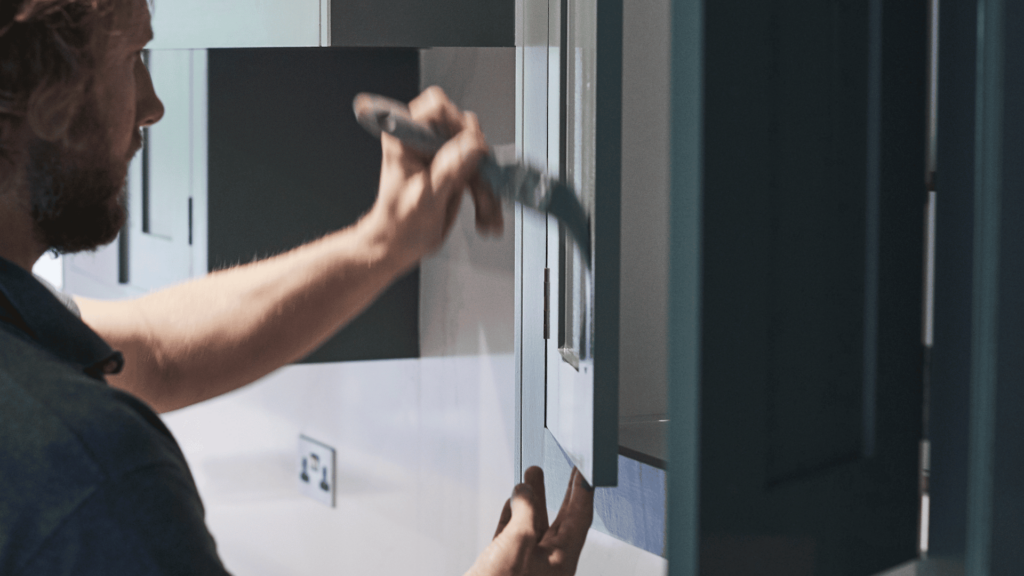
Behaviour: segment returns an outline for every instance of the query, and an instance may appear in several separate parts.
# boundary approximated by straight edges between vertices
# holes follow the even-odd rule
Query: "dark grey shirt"
[[[203,507],[183,455],[159,417],[143,402],[106,384],[103,375],[119,371],[124,360],[26,271],[0,258],[0,575],[226,575],[204,521]]]

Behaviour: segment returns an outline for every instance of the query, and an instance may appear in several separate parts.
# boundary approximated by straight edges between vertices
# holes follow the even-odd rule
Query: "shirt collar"
[[[7,260],[0,258],[0,325],[5,324],[16,333],[29,339],[58,357],[79,368],[89,376],[102,380],[105,374],[116,374],[123,368],[124,360],[122,353],[113,350],[109,345],[69,310],[45,287],[28,272]]]

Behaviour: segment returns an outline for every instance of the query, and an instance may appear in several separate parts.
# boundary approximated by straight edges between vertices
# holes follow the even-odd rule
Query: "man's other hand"
[[[573,468],[566,494],[554,523],[548,524],[543,474],[539,467],[530,467],[525,474],[525,482],[515,487],[512,497],[505,503],[494,539],[479,557],[466,576],[570,576],[574,574],[593,516],[593,489],[586,486],[584,479],[577,469]]]
[[[410,114],[415,121],[431,127],[437,132],[451,138],[433,157],[429,157],[385,133],[381,136],[383,156],[378,198],[365,223],[371,227],[376,238],[383,242],[387,251],[403,268],[413,266],[423,257],[437,250],[442,244],[458,213],[464,191],[469,190],[475,202],[477,228],[482,233],[500,233],[503,226],[501,206],[479,175],[478,166],[489,150],[474,113],[460,111],[438,87],[430,87],[409,103]]]

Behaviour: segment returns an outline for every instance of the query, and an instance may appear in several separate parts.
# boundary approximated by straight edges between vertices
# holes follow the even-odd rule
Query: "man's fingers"
[[[511,499],[507,499],[505,503],[500,516],[498,525],[493,538],[497,538],[502,532],[512,518]]]
[[[534,514],[534,523],[535,533],[540,537],[547,531],[549,526],[547,513],[544,480],[543,472],[541,468],[536,466],[532,466],[524,472],[524,481],[533,491],[536,508]]]
[[[568,486],[566,491],[556,519],[562,517],[563,513],[568,507],[571,499],[573,486],[576,480],[576,477],[580,475],[578,470],[575,466],[571,472]]]
[[[457,107],[452,103],[442,89],[436,86],[430,86],[409,103],[409,109],[412,120],[431,127],[446,139],[452,137],[464,128],[464,117]]]
[[[431,166],[431,183],[435,194],[461,194],[477,171],[481,160],[487,154],[488,150],[484,137],[480,130],[475,115],[467,112],[466,117],[465,128],[443,146],[434,157]]]
[[[511,500],[511,508],[512,516],[507,525],[508,529],[512,529],[521,534],[525,534],[531,537],[537,537],[536,522],[535,518],[537,513],[536,497],[532,488],[527,483],[521,483],[514,488]]]
[[[499,237],[503,232],[503,217],[501,201],[492,191],[490,186],[479,173],[470,181],[470,187],[474,202],[475,208],[477,230],[481,233],[492,233]]]
[[[551,539],[557,540],[559,546],[569,554],[578,555],[582,548],[593,519],[593,489],[587,485],[582,475],[574,468],[562,506],[548,533]]]
[[[462,194],[454,194],[449,198],[445,218],[442,237],[446,238],[452,227],[458,215],[462,199]]]

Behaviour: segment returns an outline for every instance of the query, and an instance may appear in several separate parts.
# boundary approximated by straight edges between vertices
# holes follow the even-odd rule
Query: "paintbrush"
[[[519,160],[502,158],[498,159],[493,151],[481,161],[480,172],[496,196],[520,203],[524,206],[556,217],[568,230],[579,248],[587,267],[591,267],[591,242],[589,217],[570,186]],[[361,93],[354,98],[353,107],[357,120],[369,133],[379,138],[381,133],[387,133],[397,138],[410,147],[429,155],[435,154],[448,139],[428,127],[413,120],[405,104],[379,95]]]

